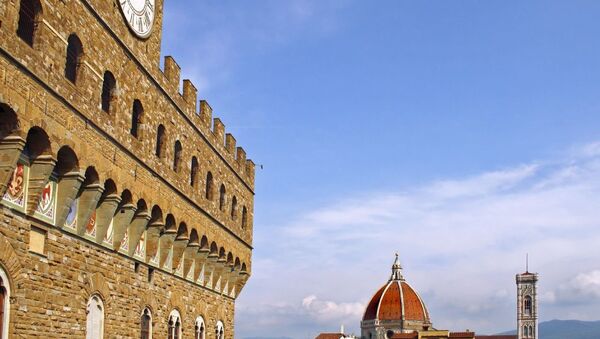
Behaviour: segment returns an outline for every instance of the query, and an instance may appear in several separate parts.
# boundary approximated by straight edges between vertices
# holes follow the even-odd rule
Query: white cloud
[[[582,319],[593,318],[589,310],[600,308],[600,221],[598,210],[600,203],[600,153],[587,150],[593,146],[583,146],[580,151],[560,159],[548,159],[459,179],[451,178],[397,191],[371,192],[343,198],[317,210],[291,217],[288,224],[268,234],[269,251],[277,256],[263,272],[258,262],[254,267],[254,276],[239,303],[258,302],[265,306],[282,299],[292,304],[304,301],[304,312],[299,312],[295,321],[284,327],[302,337],[304,328],[323,329],[323,319],[330,313],[332,317],[329,327],[334,329],[343,321],[350,330],[358,331],[362,308],[373,294],[388,278],[393,253],[399,250],[405,269],[405,276],[427,303],[435,327],[456,330],[472,329],[486,333],[492,333],[512,328],[515,322],[516,292],[514,275],[524,269],[525,254],[530,253],[530,268],[540,273],[540,300],[544,319],[578,316]],[[285,289],[271,289],[267,278],[290,282]],[[341,304],[320,300],[313,295],[319,295],[325,300],[346,300]],[[240,319],[240,328],[244,329],[244,322]],[[262,288],[269,293],[259,293]]]

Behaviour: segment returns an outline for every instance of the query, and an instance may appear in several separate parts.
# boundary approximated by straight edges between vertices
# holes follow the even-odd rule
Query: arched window
[[[534,337],[533,326],[530,325],[529,328],[529,335],[530,337]]]
[[[220,193],[219,200],[219,209],[222,210],[223,210],[225,206],[226,190],[224,184],[222,184],[219,192]]]
[[[222,322],[220,321],[218,321],[216,327],[215,333],[216,335],[216,339],[223,339],[224,337],[224,326]]]
[[[141,339],[151,339],[152,337],[152,318],[151,311],[147,308],[145,308],[142,314],[141,319]]]
[[[19,18],[18,25],[17,34],[21,39],[31,46],[33,46],[35,33],[37,26],[39,22],[39,17],[41,13],[41,6],[39,0],[20,0]]]
[[[193,155],[191,163],[190,176],[190,185],[193,187],[197,186],[196,185],[198,170],[198,161],[196,157],[194,156]]]
[[[164,150],[165,132],[166,132],[165,128],[162,124],[158,126],[157,133],[156,149],[155,153],[159,158],[163,156],[162,155]]]
[[[80,64],[83,53],[83,48],[82,44],[80,40],[76,34],[71,34],[68,39],[67,51],[65,69],[65,77],[73,83],[76,84]]]
[[[205,325],[204,321],[202,317],[198,317],[196,320],[195,325],[194,339],[205,339]]]
[[[211,172],[209,172],[207,173],[206,182],[206,188],[205,195],[206,199],[211,200],[213,199],[213,192],[212,194],[213,186],[213,177]]]
[[[140,101],[136,99],[133,104],[132,111],[131,129],[130,132],[133,137],[138,138],[140,125],[142,124],[143,107]]]
[[[245,206],[243,206],[242,211],[242,227],[244,230],[247,226],[247,210]]]
[[[181,337],[181,318],[180,314],[177,310],[173,310],[170,315],[169,317],[168,324],[168,339],[180,339]]]
[[[101,107],[104,112],[110,113],[111,104],[113,100],[116,86],[116,81],[113,75],[109,70],[104,73],[104,77],[101,98]]]
[[[236,196],[233,196],[231,206],[231,217],[234,221],[237,217],[237,200]]]
[[[178,139],[175,143],[174,148],[173,171],[174,170],[175,172],[179,172],[181,159],[182,147],[181,143]]]
[[[530,296],[526,296],[524,299],[524,313],[525,315],[529,315],[532,314],[532,299]]]
[[[523,333],[524,337],[529,337],[529,327],[525,325],[523,329]]]
[[[10,296],[10,291],[8,277],[0,266],[0,338],[8,338],[9,313],[10,309],[10,302],[9,304]]]
[[[87,307],[86,334],[86,339],[102,339],[104,330],[103,328],[104,322],[104,308],[103,303],[101,299],[98,295],[93,295],[88,302]]]

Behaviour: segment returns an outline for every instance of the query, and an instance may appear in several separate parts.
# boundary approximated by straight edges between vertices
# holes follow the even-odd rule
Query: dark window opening
[[[140,126],[142,123],[143,107],[140,101],[136,99],[133,104],[132,113],[131,127],[130,134],[136,138],[140,137],[139,136],[139,132]]]
[[[181,159],[182,147],[181,143],[178,139],[175,143],[174,148],[173,171],[174,170],[175,172],[179,172]]]
[[[234,221],[237,217],[237,199],[235,196],[232,198],[231,213],[231,217]]]
[[[83,52],[83,47],[81,42],[79,38],[75,34],[71,34],[68,39],[67,54],[66,58],[65,73],[65,77],[73,83],[76,84],[79,69]]]
[[[111,104],[114,98],[116,85],[116,81],[112,73],[108,71],[104,72],[104,77],[101,98],[101,107],[104,112],[109,113],[111,108]]]
[[[151,331],[151,320],[150,311],[147,309],[145,309],[141,319],[141,339],[150,339]]]
[[[213,199],[213,195],[212,193],[213,187],[212,189],[213,183],[213,177],[211,172],[209,172],[207,173],[206,184],[206,188],[205,195],[206,199],[211,200]]]
[[[244,206],[242,210],[242,227],[244,230],[247,226],[247,210],[245,206]]]
[[[219,206],[219,210],[223,210],[225,206],[226,190],[224,185],[222,184],[220,188]]]
[[[39,18],[41,11],[41,6],[39,0],[21,0],[20,4],[18,25],[17,34],[21,39],[31,46],[33,46],[35,33],[39,22]]]
[[[190,175],[190,185],[193,187],[195,187],[197,179],[198,170],[198,166],[199,167],[197,158],[194,156],[193,158],[192,156]]]
[[[165,135],[165,128],[162,124],[158,126],[157,134],[156,149],[155,153],[159,158],[162,156],[163,152]]]

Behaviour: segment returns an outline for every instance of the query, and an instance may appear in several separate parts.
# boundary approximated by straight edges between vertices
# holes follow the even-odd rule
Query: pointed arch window
[[[147,308],[145,308],[142,314],[141,319],[141,339],[151,339],[152,337],[152,316],[151,311]]]
[[[224,337],[224,326],[222,322],[218,320],[215,331],[216,339],[223,339]]]
[[[31,47],[34,43],[34,39],[38,24],[40,22],[41,10],[41,5],[39,0],[20,0],[19,17],[17,35]]]
[[[181,337],[181,318],[180,314],[177,310],[173,310],[170,315],[169,317],[168,324],[168,339],[180,339]]]
[[[101,98],[101,107],[104,112],[110,113],[112,103],[114,98],[116,86],[116,80],[114,76],[110,71],[106,71],[104,74],[103,84]]]
[[[235,196],[233,196],[231,206],[231,217],[234,221],[237,217],[237,197]]]
[[[530,296],[526,296],[524,299],[524,314],[527,315],[531,315],[532,313],[532,299]]]
[[[205,198],[209,200],[212,200],[213,198],[213,192],[212,194],[213,186],[213,177],[211,172],[208,172],[207,175],[206,179]]]
[[[138,99],[135,99],[133,105],[132,110],[132,114],[130,134],[136,138],[138,138],[140,133],[140,127],[142,123],[142,120],[144,111],[143,107],[141,103]]]
[[[164,150],[165,136],[166,130],[165,128],[162,124],[158,126],[157,133],[156,150],[155,152],[156,156],[160,158],[162,155]]]
[[[83,53],[83,46],[80,40],[76,34],[71,34],[67,41],[67,51],[65,69],[65,77],[69,80],[74,84],[76,84]]]
[[[176,172],[179,172],[181,160],[182,147],[181,142],[178,139],[175,143],[174,148],[173,170]]]
[[[245,206],[243,206],[242,211],[242,219],[241,224],[242,222],[242,227],[244,230],[247,226],[247,210]]]
[[[190,185],[195,188],[197,180],[198,168],[199,166],[197,157],[193,156],[192,158],[190,172]]]
[[[8,338],[9,313],[10,311],[10,289],[8,277],[0,266],[0,339]]]
[[[226,193],[226,189],[223,183],[220,188],[219,195],[219,208],[222,212],[224,209],[225,205]]]
[[[205,339],[205,334],[206,328],[205,330],[205,325],[204,321],[202,317],[198,317],[196,320],[195,325],[194,339]]]
[[[87,306],[86,335],[86,339],[102,339],[104,330],[104,308],[102,300],[98,295],[93,295],[89,300]]]

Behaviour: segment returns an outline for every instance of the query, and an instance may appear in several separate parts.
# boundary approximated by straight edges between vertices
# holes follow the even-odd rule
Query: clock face
[[[119,0],[120,6],[123,14],[131,30],[140,38],[147,38],[151,33],[154,21],[155,5],[155,0]]]

